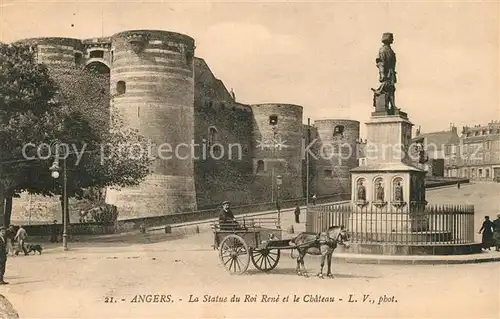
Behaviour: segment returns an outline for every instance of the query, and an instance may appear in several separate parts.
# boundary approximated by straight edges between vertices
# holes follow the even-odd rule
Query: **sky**
[[[382,32],[393,32],[395,40],[393,48],[397,55],[398,80],[395,104],[408,114],[415,127],[421,126],[422,133],[449,129],[451,122],[460,127],[487,123],[493,120],[500,120],[499,95],[499,1],[401,1],[397,2],[363,1],[310,2],[280,1],[181,2],[157,1],[18,1],[0,0],[0,42],[10,42],[24,38],[50,36],[84,38],[108,36],[121,31],[136,29],[157,29],[185,33],[196,40],[196,56],[204,58],[216,76],[223,81],[228,89],[233,87],[238,102],[250,104],[274,102],[296,104],[304,106],[304,121],[334,118],[359,120],[362,124],[361,135],[365,132],[364,122],[368,120],[373,109],[371,88],[378,87],[378,72],[374,61],[381,43]]]

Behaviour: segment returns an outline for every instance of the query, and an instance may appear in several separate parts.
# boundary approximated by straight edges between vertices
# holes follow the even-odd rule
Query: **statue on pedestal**
[[[362,201],[366,201],[366,191],[365,186],[364,186],[362,181],[360,181],[358,186],[357,195],[357,200]]]
[[[383,186],[382,186],[381,182],[379,182],[377,183],[376,192],[376,200],[379,201],[383,202],[385,197],[384,190]]]
[[[397,109],[395,103],[395,85],[397,81],[395,68],[396,64],[396,55],[391,46],[394,40],[394,37],[392,33],[384,33],[382,37],[382,42],[384,45],[379,49],[379,53],[376,59],[376,65],[379,70],[379,78],[380,86],[376,89],[371,88],[374,93],[374,106],[377,111],[383,111],[388,112],[390,108],[391,114]]]
[[[403,200],[403,190],[401,185],[398,181],[394,189],[394,200],[400,202],[404,201]]]

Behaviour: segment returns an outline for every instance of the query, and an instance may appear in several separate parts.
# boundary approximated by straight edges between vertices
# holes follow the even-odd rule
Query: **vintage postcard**
[[[499,1],[276,1],[0,0],[0,318],[500,318],[500,208]]]

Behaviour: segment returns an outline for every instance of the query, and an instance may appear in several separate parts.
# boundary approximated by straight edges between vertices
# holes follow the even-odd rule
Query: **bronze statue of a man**
[[[391,46],[394,40],[394,37],[392,33],[383,33],[382,40],[383,46],[379,49],[379,53],[376,59],[376,64],[379,71],[379,81],[381,84],[378,89],[372,89],[376,97],[382,94],[386,94],[386,109],[390,106],[392,110],[396,110],[395,99],[395,84],[397,83],[396,70],[395,71],[396,63],[396,55]]]

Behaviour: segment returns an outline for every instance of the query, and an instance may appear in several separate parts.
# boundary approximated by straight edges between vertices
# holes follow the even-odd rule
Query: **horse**
[[[313,255],[321,255],[321,266],[319,274],[318,272],[318,277],[323,278],[323,266],[324,268],[325,258],[327,262],[327,277],[332,278],[331,267],[332,255],[338,244],[343,245],[345,248],[349,248],[349,236],[347,232],[344,228],[344,226],[332,226],[325,231],[320,233],[303,232],[298,235],[289,242],[294,248],[298,251],[299,255],[297,258],[297,266],[296,270],[298,275],[301,276],[308,277],[304,262],[304,258],[306,254]],[[301,271],[301,265],[304,270]]]

